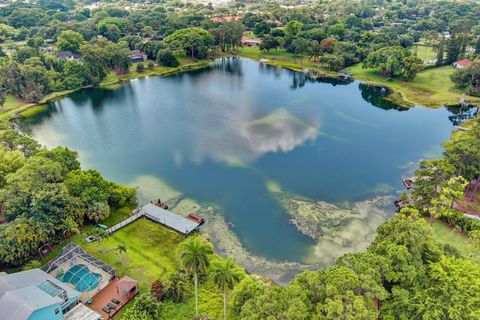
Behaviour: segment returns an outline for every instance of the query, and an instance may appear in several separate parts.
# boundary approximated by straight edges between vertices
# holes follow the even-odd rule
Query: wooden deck
[[[86,306],[92,309],[99,313],[104,319],[112,319],[115,314],[137,294],[138,294],[138,290],[137,290],[128,296],[124,296],[119,293],[117,286],[119,279],[117,278],[104,288],[97,294],[94,297],[92,303]],[[116,305],[116,308],[107,313],[101,309],[109,303],[113,303],[111,300],[115,298],[119,300],[120,304]]]

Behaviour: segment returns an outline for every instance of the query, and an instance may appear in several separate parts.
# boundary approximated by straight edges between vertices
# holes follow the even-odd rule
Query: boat
[[[414,187],[412,179],[408,179],[408,178],[406,179],[402,179],[403,184],[404,184],[408,191],[409,190],[413,189],[413,187]]]
[[[203,224],[205,222],[204,218],[201,217],[192,213],[189,213],[187,216],[188,219],[198,223],[201,224]]]

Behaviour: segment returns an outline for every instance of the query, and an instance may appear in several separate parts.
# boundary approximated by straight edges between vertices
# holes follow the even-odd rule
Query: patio
[[[139,292],[137,281],[125,276],[120,279],[118,278],[115,279],[93,297],[93,302],[87,306],[99,313],[105,319],[110,319],[126,304]],[[111,307],[109,312],[106,311],[110,308],[107,306]]]

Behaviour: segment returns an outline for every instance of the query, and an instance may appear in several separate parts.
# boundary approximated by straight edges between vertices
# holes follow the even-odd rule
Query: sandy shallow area
[[[393,215],[390,205],[393,198],[389,196],[384,196],[347,204],[337,205],[320,201],[316,201],[284,192],[276,184],[271,184],[267,187],[277,200],[283,205],[290,216],[290,223],[294,224],[298,230],[313,239],[316,243],[309,249],[309,254],[303,262],[289,261],[279,261],[256,255],[245,248],[229,223],[214,205],[205,205],[184,196],[156,177],[150,176],[138,176],[131,184],[139,189],[141,203],[159,197],[168,204],[170,210],[183,215],[194,212],[205,218],[206,222],[200,230],[206,233],[213,244],[217,253],[222,256],[231,256],[249,272],[261,275],[281,284],[287,283],[297,274],[303,271],[328,267],[334,263],[337,258],[348,252],[356,252],[365,250],[374,239],[377,226]]]

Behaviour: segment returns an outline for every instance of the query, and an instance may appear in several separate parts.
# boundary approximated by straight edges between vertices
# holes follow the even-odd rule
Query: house
[[[61,52],[57,52],[55,55],[55,57],[59,59],[75,60],[79,61],[82,55],[78,53],[73,53],[70,51],[63,51]]]
[[[0,273],[0,319],[19,320],[62,320],[66,314],[79,303],[80,292],[74,289],[40,269],[33,269],[12,274]]]
[[[131,53],[131,62],[135,63],[136,62],[142,62],[146,60],[147,60],[147,55],[139,50],[133,50],[129,53]]]
[[[469,67],[472,63],[472,61],[468,59],[464,59],[457,61],[453,63],[453,67],[459,69],[461,69]]]
[[[262,42],[262,40],[260,39],[249,38],[245,36],[242,36],[241,41],[242,46],[246,46],[255,47],[261,44]]]

